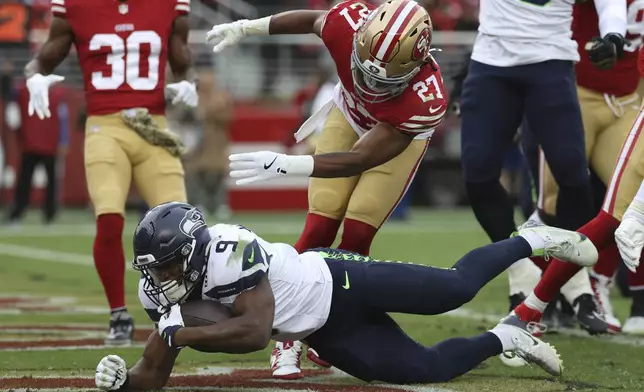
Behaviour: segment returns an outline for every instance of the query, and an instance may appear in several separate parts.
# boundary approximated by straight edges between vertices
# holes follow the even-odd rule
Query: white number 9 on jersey
[[[152,90],[157,87],[159,80],[159,58],[162,46],[161,38],[155,31],[134,31],[125,40],[116,34],[95,34],[91,39],[89,45],[89,51],[97,51],[104,47],[109,47],[111,51],[106,58],[106,63],[111,66],[111,75],[106,76],[100,71],[93,72],[91,76],[91,84],[98,90],[116,90],[125,83],[134,90]],[[142,44],[147,44],[151,47],[148,59],[149,68],[147,76],[141,76],[140,63],[140,49]]]

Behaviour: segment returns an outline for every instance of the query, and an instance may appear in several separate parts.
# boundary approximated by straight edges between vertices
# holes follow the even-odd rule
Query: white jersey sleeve
[[[209,251],[207,272],[205,279],[203,297],[219,301],[223,304],[232,304],[239,294],[255,287],[268,272],[272,256],[267,250],[269,244],[247,228],[237,225],[219,224],[209,228],[212,240]]]

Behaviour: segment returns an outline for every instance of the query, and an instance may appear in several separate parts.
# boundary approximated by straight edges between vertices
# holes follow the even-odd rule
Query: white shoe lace
[[[547,330],[547,326],[544,324],[532,321],[527,323],[526,328],[526,329],[530,334],[534,335],[535,333],[539,333],[544,334]]]
[[[544,248],[544,257],[543,255],[544,260],[549,261],[551,257],[556,257],[555,254],[567,256],[572,255],[574,252],[575,246],[568,240],[558,242],[554,242],[551,240],[546,242]]]
[[[278,343],[276,347],[277,349],[276,357],[274,367],[290,366],[294,366],[299,367],[298,364],[301,355],[302,349],[302,343],[296,340],[290,348],[284,348],[283,343]]]

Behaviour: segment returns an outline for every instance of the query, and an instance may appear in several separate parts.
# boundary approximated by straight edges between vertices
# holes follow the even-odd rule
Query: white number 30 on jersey
[[[108,46],[112,51],[107,56],[106,61],[111,67],[111,75],[106,76],[100,71],[92,72],[91,83],[98,90],[112,90],[117,89],[126,83],[134,90],[152,90],[156,88],[159,81],[159,57],[162,46],[161,38],[155,31],[134,31],[125,40],[116,34],[97,34],[92,37],[89,44],[89,51],[96,51]],[[147,76],[142,76],[140,68],[140,46],[147,43],[150,47],[150,53],[148,58],[149,70]]]

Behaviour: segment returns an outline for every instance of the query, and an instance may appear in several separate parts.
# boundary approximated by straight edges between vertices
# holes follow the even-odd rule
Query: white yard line
[[[94,265],[92,257],[84,254],[57,251],[55,250],[39,248],[31,246],[26,246],[3,243],[0,243],[0,254],[25,259],[40,260],[56,262],[70,264],[92,266]]]

